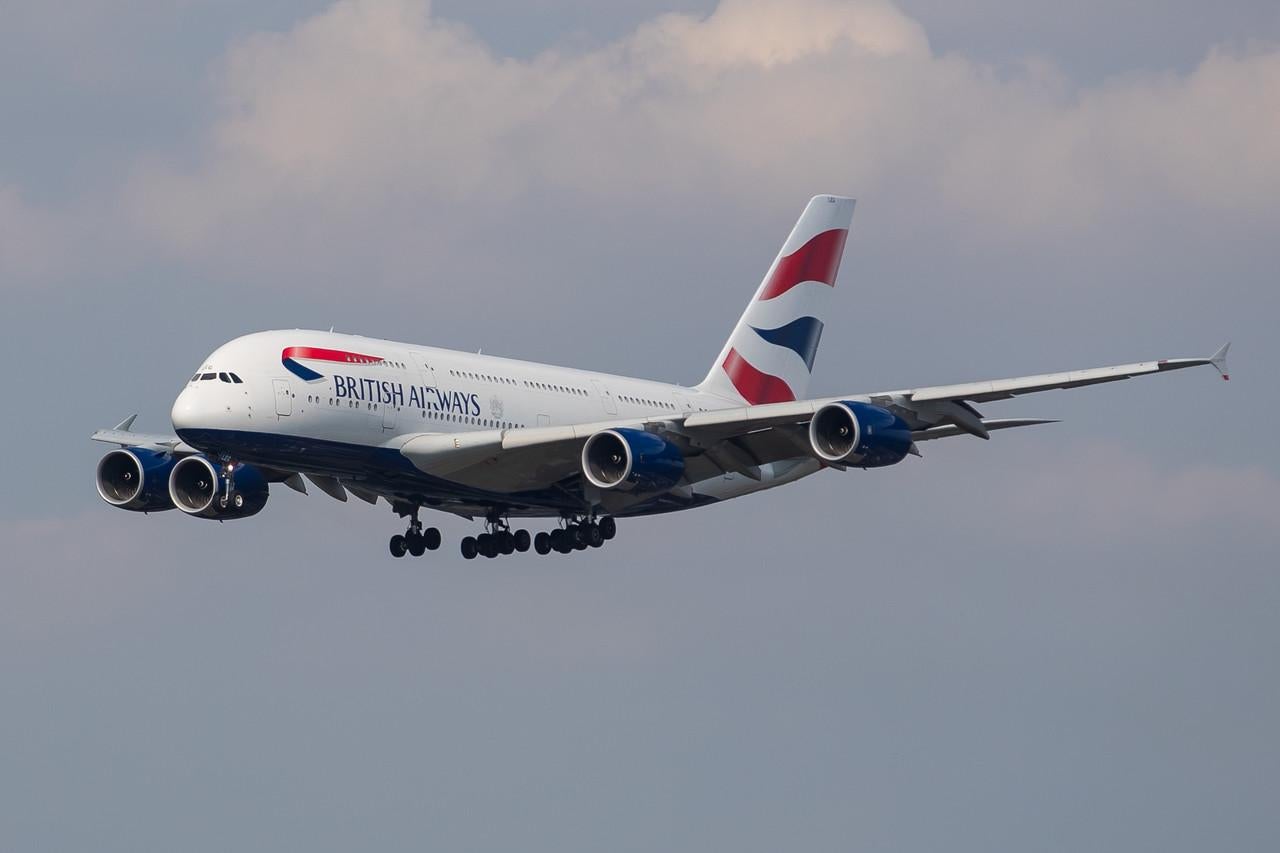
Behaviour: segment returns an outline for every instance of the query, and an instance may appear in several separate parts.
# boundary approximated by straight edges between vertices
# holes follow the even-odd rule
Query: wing
[[[96,430],[89,438],[94,441],[119,445],[123,447],[139,447],[147,449],[174,453],[180,455],[186,455],[198,453],[197,449],[183,442],[178,436],[170,434],[157,434],[134,432],[132,426],[137,417],[136,412],[111,429]]]
[[[599,430],[620,427],[642,428],[662,435],[680,448],[685,457],[689,483],[735,472],[759,480],[762,466],[774,462],[811,456],[807,432],[813,414],[827,404],[843,400],[861,400],[893,410],[909,424],[916,442],[967,434],[987,439],[993,431],[1055,422],[1036,418],[987,419],[972,404],[1056,389],[1072,388],[1211,364],[1226,378],[1226,344],[1211,357],[1170,359],[1007,379],[731,408],[683,415],[613,420],[567,426],[408,436],[400,452],[422,471],[485,490],[514,493],[556,485],[572,488],[580,470],[579,454],[586,439]]]

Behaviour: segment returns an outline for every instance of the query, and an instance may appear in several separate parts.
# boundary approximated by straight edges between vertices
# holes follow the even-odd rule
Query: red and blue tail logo
[[[292,373],[305,381],[311,382],[323,379],[325,375],[303,364],[300,360],[353,364],[379,364],[384,362],[384,358],[346,351],[322,348],[293,346],[282,349],[282,365]]]
[[[730,398],[739,398],[752,405],[793,401],[806,393],[824,326],[821,318],[835,283],[848,233],[854,205],[853,199],[820,195],[810,201],[752,299],[716,363],[700,388]]]

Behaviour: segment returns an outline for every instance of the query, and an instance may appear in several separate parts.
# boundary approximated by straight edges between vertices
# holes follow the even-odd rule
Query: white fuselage
[[[687,387],[582,370],[329,332],[296,330],[260,332],[237,338],[218,348],[207,358],[174,403],[171,416],[177,434],[202,450],[216,452],[229,436],[240,447],[249,442],[255,462],[270,466],[279,447],[291,453],[279,459],[280,468],[343,477],[351,472],[335,468],[329,450],[367,448],[396,452],[412,437],[489,430],[503,431],[672,415],[739,407],[742,403]],[[819,469],[816,463],[766,465],[755,478],[729,473],[686,486],[700,498],[720,500],[788,482]]]

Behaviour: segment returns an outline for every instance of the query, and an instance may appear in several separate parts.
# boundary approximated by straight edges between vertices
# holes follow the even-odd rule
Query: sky
[[[1280,453],[1266,433],[1275,422],[1280,208],[1280,12],[1273,3],[815,0],[715,2],[424,0],[85,0],[59,4],[7,0],[0,38],[0,338],[8,370],[0,517],[0,850],[495,850],[1272,851],[1280,844]],[[860,199],[810,391],[854,393],[1208,353],[1233,340],[1230,384],[1206,369],[983,406],[985,415],[1062,418],[1053,426],[935,442],[894,469],[821,474],[788,487],[694,512],[626,522],[603,552],[464,563],[455,544],[475,526],[441,516],[447,546],[426,559],[391,561],[385,540],[402,526],[387,509],[277,491],[261,515],[229,525],[112,510],[95,495],[93,432],[138,411],[137,429],[164,432],[172,399],[205,355],[227,339],[263,328],[324,328],[688,383],[700,380],[808,197],[823,192]]]

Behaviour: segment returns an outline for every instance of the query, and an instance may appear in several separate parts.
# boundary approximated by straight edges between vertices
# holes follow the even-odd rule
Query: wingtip
[[[123,431],[125,432],[130,431],[132,425],[139,414],[134,413],[115,426],[114,429],[118,431]]]
[[[1222,345],[1213,356],[1210,357],[1209,363],[1217,369],[1224,381],[1230,379],[1227,363],[1227,356],[1231,343],[1227,342]]]

